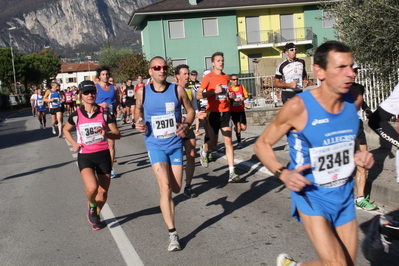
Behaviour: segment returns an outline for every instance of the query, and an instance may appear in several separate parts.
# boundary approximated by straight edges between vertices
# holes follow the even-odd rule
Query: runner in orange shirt
[[[221,130],[223,135],[227,159],[229,167],[229,177],[228,182],[236,182],[240,180],[240,176],[235,173],[234,166],[234,152],[232,142],[232,129],[230,123],[230,101],[234,96],[234,94],[228,92],[229,76],[223,73],[224,63],[224,54],[221,52],[217,52],[212,55],[211,60],[212,58],[213,71],[205,76],[204,77],[197,93],[197,99],[207,98],[208,100],[207,110],[209,113],[207,120],[210,130],[210,140],[203,145],[200,149],[200,162],[203,167],[208,167],[208,153],[217,143],[219,130]]]

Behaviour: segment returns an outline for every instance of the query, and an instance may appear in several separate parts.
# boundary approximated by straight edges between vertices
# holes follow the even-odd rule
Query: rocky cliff
[[[160,0],[56,0],[48,1],[43,7],[43,2],[37,4],[37,8],[30,8],[33,10],[25,10],[24,13],[15,13],[14,17],[5,18],[1,12],[3,22],[0,27],[0,47],[9,47],[9,36],[8,28],[16,26],[16,30],[10,31],[12,39],[13,48],[26,54],[34,51],[43,49],[46,45],[61,53],[76,51],[87,51],[104,46],[109,42],[112,44],[133,43],[140,37],[139,32],[134,32],[134,28],[127,25],[127,24],[134,10],[159,1]],[[12,8],[12,6],[6,6],[6,8]],[[20,3],[25,1],[15,1]]]

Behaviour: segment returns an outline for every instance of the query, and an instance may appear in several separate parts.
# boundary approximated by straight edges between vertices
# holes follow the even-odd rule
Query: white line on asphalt
[[[101,213],[105,221],[107,221],[107,226],[111,233],[114,239],[118,246],[123,258],[128,266],[139,266],[144,265],[133,246],[130,241],[127,237],[124,231],[116,219],[108,204],[106,202],[101,212]]]
[[[136,251],[120,225],[117,221],[112,211],[106,202],[101,211],[101,215],[103,216],[103,220],[107,221],[107,226],[116,243],[123,258],[128,266],[144,266],[144,265]],[[77,153],[73,153],[72,155],[75,159],[77,157]],[[76,165],[78,166],[78,162],[76,161]],[[69,141],[65,140],[67,143]]]

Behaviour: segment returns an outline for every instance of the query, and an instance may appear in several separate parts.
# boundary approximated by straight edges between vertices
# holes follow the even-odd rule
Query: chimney
[[[197,5],[197,0],[189,0],[190,5]]]

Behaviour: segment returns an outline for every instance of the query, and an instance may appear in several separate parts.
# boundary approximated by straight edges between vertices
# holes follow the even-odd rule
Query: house
[[[61,90],[65,90],[69,87],[74,86],[78,86],[79,83],[85,80],[90,80],[95,81],[96,73],[95,69],[99,66],[97,64],[93,64],[89,62],[81,63],[65,64],[61,65],[61,68],[59,72],[56,77],[56,81],[60,83],[61,87]]]
[[[148,59],[158,55],[170,59],[174,66],[181,64],[186,64],[200,73],[206,69],[211,69],[211,55],[217,51],[225,52],[225,69],[226,74],[237,73],[253,73],[253,60],[263,58],[282,58],[284,45],[288,42],[294,42],[298,48],[298,57],[305,57],[307,53],[325,41],[335,39],[334,20],[321,19],[326,11],[318,9],[319,1],[309,0],[187,0],[164,0],[134,11],[128,24],[141,32],[142,51]]]

